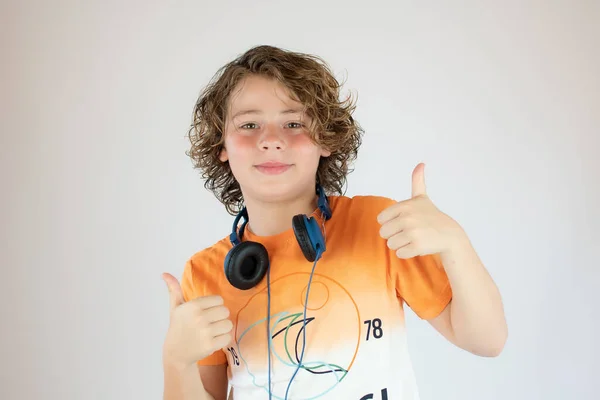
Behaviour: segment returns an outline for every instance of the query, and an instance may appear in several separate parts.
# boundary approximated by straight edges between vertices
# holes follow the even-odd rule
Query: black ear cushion
[[[292,220],[292,224],[295,236],[298,243],[302,252],[307,260],[311,262],[315,261],[316,257],[316,252],[311,243],[302,215],[295,215]]]
[[[229,282],[235,287],[241,290],[247,290],[258,285],[266,273],[269,266],[269,260],[267,250],[262,244],[255,242],[243,242],[232,248],[225,267],[225,274]]]

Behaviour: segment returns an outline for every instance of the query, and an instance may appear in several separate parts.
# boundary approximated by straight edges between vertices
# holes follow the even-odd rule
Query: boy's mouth
[[[268,162],[262,163],[255,166],[256,169],[260,172],[269,175],[275,175],[280,174],[288,170],[293,164],[288,164],[272,161]]]

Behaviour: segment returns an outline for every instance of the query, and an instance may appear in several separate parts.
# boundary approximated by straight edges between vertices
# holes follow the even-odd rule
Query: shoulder
[[[375,216],[376,217],[380,212],[396,203],[396,201],[387,197],[375,195],[357,195],[352,197],[344,196],[331,196],[329,201],[332,209],[332,213],[335,214],[356,217],[364,216],[368,218]]]
[[[346,238],[355,238],[360,241],[366,235],[378,235],[380,227],[377,218],[380,213],[387,208],[395,203],[395,200],[383,196],[369,195],[357,195],[352,197],[344,196],[331,196],[330,203],[332,211],[332,218],[329,224],[330,231],[341,231]]]
[[[223,271],[225,258],[231,247],[228,237],[225,237],[210,246],[197,251],[188,258],[185,264],[182,281],[182,286],[185,296],[187,300],[194,297],[217,294],[221,291],[224,276]]]
[[[197,268],[202,265],[207,264],[214,264],[215,262],[222,261],[229,250],[231,246],[228,237],[224,237],[215,243],[203,249],[199,250],[195,253],[189,258],[189,262]]]

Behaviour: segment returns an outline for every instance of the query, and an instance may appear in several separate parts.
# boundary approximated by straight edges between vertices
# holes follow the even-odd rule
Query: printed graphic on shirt
[[[335,388],[346,376],[356,358],[360,342],[362,329],[359,310],[351,294],[334,279],[315,273],[311,282],[305,321],[304,309],[310,273],[293,273],[282,277],[271,283],[271,319],[254,317],[264,315],[268,304],[268,293],[266,289],[252,296],[246,305],[242,307],[235,318],[237,353],[247,372],[253,379],[254,384],[267,390],[269,381],[264,381],[265,356],[268,352],[266,340],[268,321],[270,325],[271,349],[271,374],[278,376],[291,378],[299,365],[300,367],[294,378],[294,385],[307,381],[305,374],[310,376],[311,387],[303,389],[303,393],[310,398],[318,398]],[[281,393],[275,391],[274,396],[284,398],[287,387],[275,386]],[[304,344],[303,363],[299,364]],[[376,326],[374,335],[379,334]]]

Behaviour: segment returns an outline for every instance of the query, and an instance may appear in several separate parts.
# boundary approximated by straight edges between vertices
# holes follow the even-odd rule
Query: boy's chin
[[[242,192],[248,193],[244,196],[249,196],[260,202],[271,203],[285,202],[292,201],[303,195],[306,190],[314,190],[305,185],[300,185],[296,180],[287,179],[287,180],[264,182],[256,182]]]

